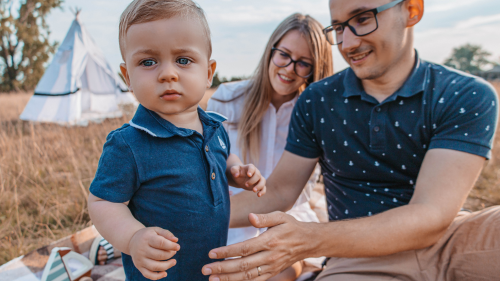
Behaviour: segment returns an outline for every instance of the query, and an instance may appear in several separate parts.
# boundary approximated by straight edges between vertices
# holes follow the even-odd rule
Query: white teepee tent
[[[126,86],[109,65],[102,52],[96,45],[79,20],[77,11],[75,18],[65,38],[36,88],[33,96],[28,103],[20,117],[21,120],[44,122],[51,122],[69,125],[85,125],[90,121],[97,121],[105,118],[120,117],[122,113],[119,105],[128,104],[138,105],[134,96],[128,91]]]

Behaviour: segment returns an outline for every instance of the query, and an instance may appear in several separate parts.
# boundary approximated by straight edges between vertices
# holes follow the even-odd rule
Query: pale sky
[[[282,20],[291,14],[297,12],[308,14],[315,18],[325,26],[330,22],[328,0],[198,0],[197,2],[205,11],[212,31],[213,57],[218,63],[217,71],[223,76],[248,76],[252,74],[260,59],[265,46],[272,32]],[[500,62],[500,0],[425,0],[426,9],[424,17],[415,30],[415,46],[421,58],[441,64],[451,53],[453,48],[467,43],[478,44],[493,54],[492,58]],[[55,10],[47,17],[51,32],[50,39],[62,42],[75,16],[70,12],[70,7],[82,7],[81,20],[98,46],[102,49],[107,59],[118,72],[121,61],[118,42],[118,24],[121,13],[131,1],[127,0],[65,0],[64,10]],[[334,63],[335,71],[340,71],[348,66],[334,47]]]

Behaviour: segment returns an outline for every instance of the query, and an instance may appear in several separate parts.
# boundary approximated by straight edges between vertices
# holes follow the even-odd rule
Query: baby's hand
[[[259,170],[252,164],[247,165],[238,165],[232,166],[230,170],[234,182],[238,184],[237,188],[238,187],[251,191],[255,192],[260,197],[266,193],[266,180],[261,174]]]
[[[157,280],[167,276],[167,270],[176,265],[176,259],[171,259],[181,247],[176,243],[178,240],[170,231],[157,227],[150,227],[148,228],[144,228],[136,232],[129,243],[129,249],[134,264],[138,270],[142,273],[144,277],[153,280]]]

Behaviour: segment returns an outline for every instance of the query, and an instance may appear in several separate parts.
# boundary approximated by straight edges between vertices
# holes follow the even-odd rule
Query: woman
[[[214,111],[223,115],[229,119],[225,124],[231,142],[231,153],[235,153],[246,163],[255,163],[265,177],[269,176],[284,152],[288,130],[289,121],[296,101],[301,92],[311,83],[333,75],[333,63],[331,47],[322,33],[323,26],[310,16],[306,16],[297,13],[290,16],[283,21],[272,34],[262,58],[252,78],[246,81],[222,84],[208,102],[207,111]],[[319,169],[316,169],[293,208],[287,213],[302,221],[319,222],[316,215],[309,205],[310,194],[319,174]],[[251,227],[246,228],[230,229],[228,239],[228,244],[234,244],[257,236],[261,230]],[[303,265],[299,262],[278,275],[268,280],[294,280],[301,274]],[[230,187],[231,194],[237,194],[242,190]]]

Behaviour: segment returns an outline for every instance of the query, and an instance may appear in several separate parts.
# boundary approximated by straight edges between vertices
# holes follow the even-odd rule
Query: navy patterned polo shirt
[[[133,216],[147,227],[155,226],[168,230],[179,238],[180,251],[173,257],[178,261],[176,265],[167,271],[168,276],[160,280],[208,280],[208,276],[202,275],[201,270],[204,265],[213,262],[208,256],[210,250],[226,245],[229,223],[230,203],[226,170],[226,162],[230,152],[229,138],[221,122],[226,121],[222,116],[214,113],[207,113],[198,107],[199,117],[203,126],[203,135],[193,130],[177,127],[153,112],[140,105],[132,121],[109,134],[106,140],[95,177],[90,187],[90,192],[97,197],[111,202],[120,203],[130,201],[128,206]],[[131,256],[123,254],[122,258],[127,280],[147,280],[134,265]]]
[[[349,219],[373,215],[409,203],[414,191],[416,180],[425,155],[428,150],[437,148],[457,150],[489,158],[497,122],[497,96],[494,89],[482,79],[439,65],[420,60],[417,54],[414,68],[410,76],[400,89],[381,103],[364,91],[361,82],[350,68],[309,86],[299,98],[292,116],[286,150],[302,157],[319,159],[323,174],[330,220]]]

